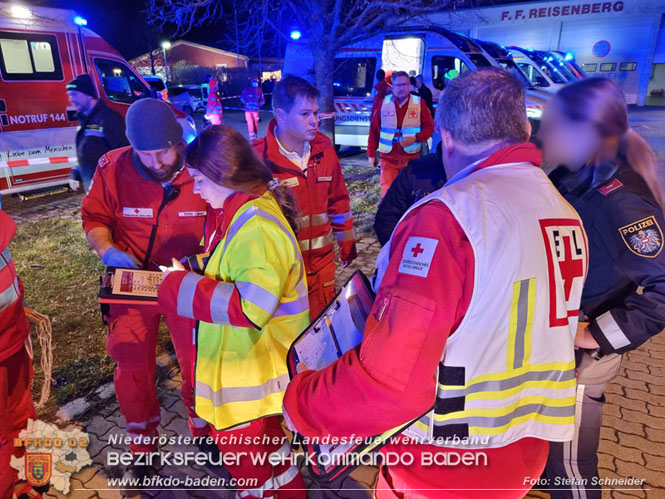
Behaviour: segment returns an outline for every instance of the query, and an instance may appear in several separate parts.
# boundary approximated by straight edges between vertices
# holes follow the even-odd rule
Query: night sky
[[[162,39],[173,39],[172,33],[167,30],[150,34],[145,15],[141,12],[147,2],[143,0],[25,0],[26,4],[69,9],[87,19],[89,28],[96,32],[115,47],[125,58],[130,59],[147,52],[149,48],[149,39],[157,46]],[[234,51],[232,44],[224,40],[224,30],[230,28],[230,24],[225,18],[212,25],[195,29],[181,38],[229,50]],[[476,6],[506,4],[523,2],[525,0],[470,0],[470,4]],[[232,12],[230,7],[226,12]]]

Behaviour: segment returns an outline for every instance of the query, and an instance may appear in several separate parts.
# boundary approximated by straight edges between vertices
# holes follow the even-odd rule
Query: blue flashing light
[[[565,62],[566,61],[570,61],[574,60],[574,54],[571,52],[567,52],[564,57]]]
[[[290,38],[294,40],[298,40],[301,38],[302,34],[299,30],[292,30],[290,34]]]
[[[86,26],[87,24],[87,20],[84,18],[80,16],[76,16],[74,19],[74,23],[78,25],[79,26]]]
[[[337,87],[341,87],[341,83],[337,82],[333,82],[333,86]]]
[[[188,134],[185,138],[185,142],[188,144],[192,142],[196,137],[196,135],[194,134]]]

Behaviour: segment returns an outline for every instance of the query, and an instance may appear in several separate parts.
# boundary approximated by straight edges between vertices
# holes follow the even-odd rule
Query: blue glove
[[[104,265],[123,268],[133,268],[137,269],[141,267],[141,263],[132,255],[126,252],[122,251],[115,247],[110,247],[103,255],[101,260]]]

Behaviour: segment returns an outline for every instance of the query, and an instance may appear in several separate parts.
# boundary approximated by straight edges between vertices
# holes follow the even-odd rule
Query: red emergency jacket
[[[397,227],[391,243],[391,258],[365,328],[365,338],[360,346],[347,352],[336,362],[321,371],[306,371],[294,377],[285,393],[284,410],[300,434],[310,437],[324,437],[330,435],[342,437],[366,437],[373,436],[417,418],[431,408],[437,383],[437,368],[448,337],[456,330],[467,312],[473,291],[475,258],[472,247],[463,230],[451,212],[443,203],[431,202],[411,212]],[[542,455],[549,443],[535,439],[523,439],[501,448],[483,450],[491,468],[457,467],[447,472],[444,485],[440,467],[421,465],[418,458],[405,472],[430,488],[492,488],[501,483],[501,466],[507,466],[513,477],[524,470],[525,476],[533,476],[535,463],[523,460],[524,455]],[[411,236],[439,240],[433,255],[428,279],[399,272],[400,258]],[[540,155],[534,145],[523,145],[501,149],[483,162],[479,168],[496,164],[523,161],[540,164]],[[403,441],[389,446],[385,450],[415,454],[445,452],[455,450]],[[428,497],[441,497],[433,491]]]
[[[315,138],[310,142],[311,152],[306,174],[280,152],[274,133],[276,121],[272,120],[268,127],[266,136],[253,142],[253,146],[258,155],[266,162],[271,169],[275,178],[289,186],[299,213],[297,236],[307,272],[313,274],[334,260],[334,239],[338,242],[342,261],[353,259],[357,256],[350,205],[350,200],[339,161],[331,141],[323,133],[317,133]]]
[[[160,183],[144,177],[139,173],[132,160],[132,147],[126,147],[109,152],[100,159],[89,193],[83,199],[81,209],[83,227],[86,234],[95,227],[111,228],[113,245],[134,255],[139,261],[143,262],[156,216],[164,196],[164,188]],[[170,265],[172,257],[178,259],[198,252],[202,237],[207,205],[199,195],[193,193],[193,180],[184,168],[171,184],[180,188],[180,194],[166,205],[159,216],[159,224],[150,260],[160,265]]]
[[[0,210],[0,363],[22,348],[29,333],[29,324],[25,316],[22,300],[24,295],[22,284],[17,276],[16,269],[9,250],[9,244],[16,232],[16,223],[4,211]]]

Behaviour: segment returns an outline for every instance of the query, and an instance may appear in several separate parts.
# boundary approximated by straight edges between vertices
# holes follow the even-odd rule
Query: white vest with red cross
[[[477,448],[502,447],[527,436],[556,442],[572,440],[576,393],[574,345],[581,296],[588,265],[586,235],[579,215],[561,196],[542,170],[529,163],[513,163],[486,167],[445,186],[414,205],[407,213],[428,202],[444,202],[467,235],[473,250],[475,264],[473,293],[468,309],[459,327],[449,337],[440,359],[435,407],[406,430],[407,435],[422,442],[446,447]],[[403,253],[392,258],[401,258],[400,270],[426,277],[422,280],[447,278],[427,271],[436,247],[436,239],[414,237],[409,239]],[[390,247],[388,242],[377,259],[377,288],[385,272]]]
[[[379,145],[378,149],[380,153],[387,154],[391,152],[395,141],[398,141],[405,137],[415,137],[421,130],[421,108],[420,97],[415,95],[409,95],[408,107],[400,127],[398,123],[397,112],[397,105],[392,94],[385,97],[381,105],[380,128]],[[421,143],[415,142],[409,146],[403,148],[406,153],[411,154],[418,154],[421,150]]]

